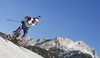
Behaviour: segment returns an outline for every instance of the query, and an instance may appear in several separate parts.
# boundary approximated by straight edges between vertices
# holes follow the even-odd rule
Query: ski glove
[[[24,24],[24,20],[22,20],[21,23]]]

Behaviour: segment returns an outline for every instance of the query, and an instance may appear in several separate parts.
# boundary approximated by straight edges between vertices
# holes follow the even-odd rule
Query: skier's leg
[[[28,33],[27,29],[23,29],[24,33],[24,35],[16,42],[18,42],[24,38],[27,34]]]
[[[14,32],[10,34],[6,37],[8,38],[14,34],[19,32],[21,30],[20,26],[17,30],[13,31]]]
[[[20,26],[17,30],[13,31],[14,34],[18,33],[21,29]]]
[[[15,33],[10,33],[12,34],[7,35],[7,39],[8,38],[14,34]]]

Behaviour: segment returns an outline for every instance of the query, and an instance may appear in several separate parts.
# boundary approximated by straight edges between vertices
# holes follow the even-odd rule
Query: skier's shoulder
[[[31,20],[31,17],[28,17],[28,20]]]
[[[31,20],[31,17],[29,16],[25,16],[25,19],[30,20]]]

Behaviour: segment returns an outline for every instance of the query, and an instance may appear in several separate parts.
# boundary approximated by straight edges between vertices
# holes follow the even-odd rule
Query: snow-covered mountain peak
[[[81,51],[81,52],[89,54],[93,57],[94,57],[94,54],[96,58],[99,58],[95,55],[97,55],[95,50],[87,45],[87,44],[82,41],[79,41],[73,42],[73,40],[66,38],[58,37],[48,42],[44,43],[38,46],[47,50],[48,50],[54,47],[58,48],[62,50],[69,51]]]
[[[74,44],[74,46],[78,46],[84,48],[89,48],[89,46],[85,43],[82,41],[76,41]]]
[[[55,39],[49,40],[49,39],[39,39],[39,40],[35,40],[35,42],[34,41],[29,41],[25,43],[29,44],[29,42],[31,43],[31,42],[34,42],[34,44],[30,44],[34,46],[37,46],[43,49],[46,49],[48,51],[52,49],[60,49],[60,50],[63,50],[62,53],[65,53],[66,52],[66,53],[78,52],[80,54],[81,53],[85,54],[85,53],[91,55],[93,58],[98,58],[97,54],[96,54],[96,51],[95,51],[96,50],[88,46],[86,43],[84,43],[83,41],[77,41],[75,42],[72,40],[67,38],[58,37],[54,38]],[[65,51],[63,52],[63,51]],[[71,51],[73,51],[71,52]],[[26,44],[25,44],[26,45]],[[78,51],[79,51],[79,52]]]
[[[73,41],[72,40],[67,38],[58,37],[50,41],[56,42],[54,43],[59,43],[61,45],[66,45],[66,46],[70,44],[73,44]]]
[[[73,40],[66,38],[58,37],[54,39],[54,40],[58,41],[56,40],[61,41],[71,41]]]

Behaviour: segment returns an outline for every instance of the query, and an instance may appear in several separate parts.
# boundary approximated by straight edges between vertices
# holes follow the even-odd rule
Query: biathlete
[[[24,38],[28,33],[28,29],[33,26],[37,25],[38,21],[39,23],[39,18],[37,18],[41,16],[39,16],[34,18],[27,16],[24,18],[25,19],[20,22],[22,23],[21,26],[19,26],[17,30],[13,31],[12,33],[7,36],[7,38],[8,38],[13,35],[19,32],[21,31],[19,30],[23,30],[24,32],[23,36],[16,42],[18,42]]]

